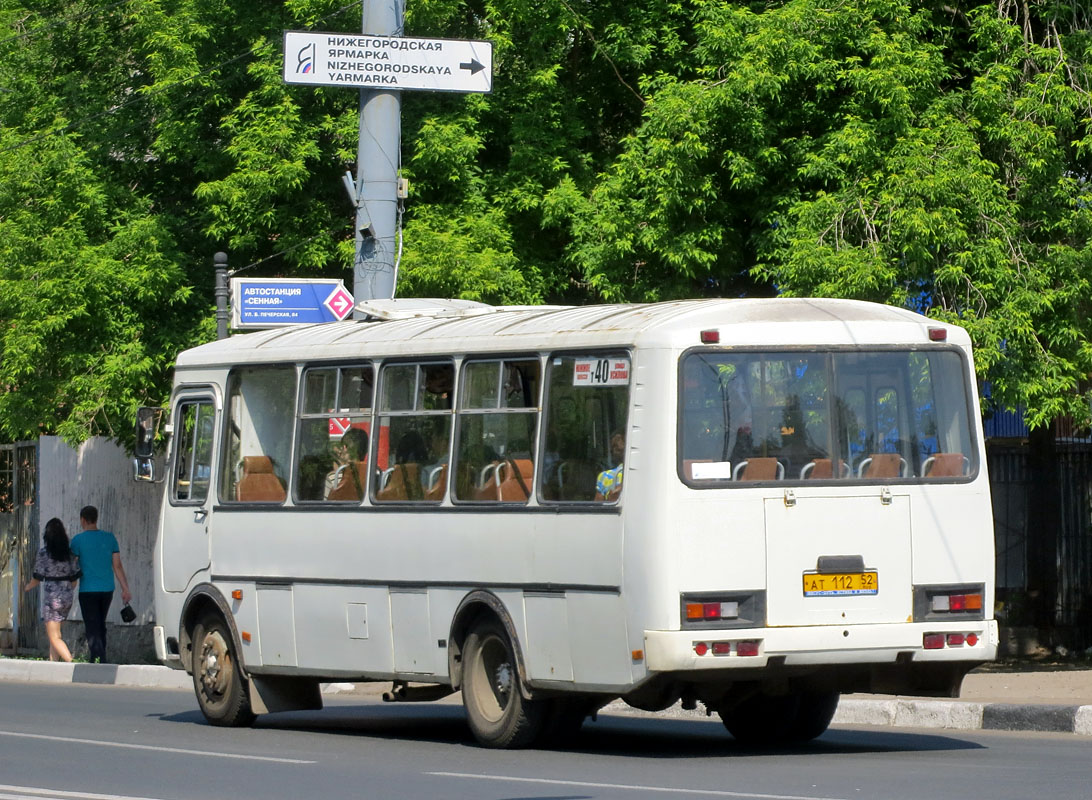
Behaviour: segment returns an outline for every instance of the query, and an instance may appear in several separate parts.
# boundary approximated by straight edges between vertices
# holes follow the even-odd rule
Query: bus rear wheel
[[[207,721],[212,725],[228,727],[242,727],[250,725],[256,719],[250,705],[246,682],[243,677],[227,626],[218,616],[204,617],[195,628],[193,636],[193,681],[199,706]]]
[[[840,697],[839,693],[835,691],[825,692],[806,692],[799,695],[798,707],[796,718],[790,732],[791,741],[800,743],[812,740],[826,731],[829,726],[837,708]]]
[[[834,715],[839,699],[839,692],[796,692],[784,695],[757,694],[730,708],[721,710],[720,715],[725,726],[735,739],[747,746],[770,746],[800,743],[812,740],[826,731]]]
[[[516,660],[513,645],[503,626],[494,619],[485,619],[476,623],[467,637],[464,648],[465,658],[462,690],[464,703],[470,727],[477,741],[484,746],[495,748],[523,748],[533,743],[543,727],[545,713],[541,703],[525,699],[521,694]]]

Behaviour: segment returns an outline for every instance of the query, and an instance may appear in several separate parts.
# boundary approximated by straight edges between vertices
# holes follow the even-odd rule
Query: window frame
[[[624,409],[624,418],[616,425],[611,425],[605,433],[607,449],[609,448],[612,431],[619,427],[625,432],[627,456],[631,437],[630,422],[634,398],[635,348],[632,344],[617,344],[613,343],[600,346],[553,350],[543,354],[544,368],[541,380],[539,431],[539,443],[540,452],[536,466],[535,495],[540,506],[555,509],[561,507],[577,507],[583,510],[616,510],[621,506],[625,493],[625,480],[618,496],[610,500],[597,500],[593,497],[587,500],[575,499],[549,499],[545,497],[544,481],[547,477],[544,463],[546,456],[550,406],[550,390],[555,358],[598,358],[625,357],[629,363],[629,380],[625,386],[627,393]]]
[[[215,393],[211,385],[210,386],[186,387],[172,399],[172,432],[170,457],[168,462],[167,481],[167,496],[169,504],[173,507],[198,507],[205,506],[213,496],[214,474],[220,442],[217,437],[220,433],[217,424],[216,416],[219,410]],[[177,493],[178,476],[174,473],[180,453],[181,439],[183,431],[183,408],[192,405],[200,406],[206,404],[212,408],[212,440],[209,456],[209,479],[208,490],[203,498],[196,500],[191,497],[180,499]],[[198,438],[196,434],[188,453],[190,461],[188,475],[191,487],[196,461],[193,457],[197,444]],[[195,420],[195,433],[200,419],[199,415]]]
[[[824,486],[931,485],[946,483],[970,483],[977,479],[983,467],[967,353],[959,345],[951,344],[881,344],[866,346],[839,345],[821,346],[698,346],[685,349],[678,356],[676,368],[676,473],[680,482],[691,489],[703,490],[814,486]],[[822,355],[828,359],[828,391],[832,396],[839,384],[837,355],[870,353],[909,354],[954,353],[958,359],[963,383],[963,394],[966,404],[963,410],[966,418],[969,467],[968,473],[963,476],[928,478],[915,474],[905,477],[874,479],[859,478],[854,474],[841,478],[811,479],[788,475],[777,481],[741,481],[726,479],[693,480],[686,475],[683,458],[685,385],[684,364],[691,355],[709,354],[729,357],[735,355]],[[888,385],[898,394],[899,414],[913,419],[913,394],[907,385]],[[828,424],[833,435],[840,436],[847,432],[838,428],[841,422],[828,397]],[[876,396],[864,387],[863,400],[868,413],[874,416]],[[842,459],[845,454],[836,452],[835,457]],[[908,381],[909,371],[903,370]],[[911,404],[904,408],[907,398]]]
[[[221,438],[218,444],[218,461],[220,473],[217,477],[217,490],[216,495],[218,503],[231,506],[258,505],[267,508],[280,508],[285,506],[291,497],[291,479],[296,447],[295,428],[298,412],[301,366],[298,362],[260,362],[235,364],[229,369],[224,385],[224,394],[222,407]],[[287,461],[287,475],[284,481],[285,498],[277,501],[240,500],[227,495],[225,483],[228,473],[234,469],[234,465],[228,463],[230,454],[232,415],[231,404],[233,381],[241,372],[253,372],[258,370],[283,371],[291,374],[293,383],[290,419],[290,437]],[[238,462],[241,467],[244,456],[240,453]],[[239,484],[237,479],[232,485],[233,490]]]
[[[293,504],[309,507],[318,506],[358,506],[369,497],[372,450],[372,432],[376,426],[374,413],[377,397],[379,363],[374,359],[368,359],[333,362],[307,362],[299,364],[296,407],[289,494]],[[300,460],[304,425],[307,420],[329,419],[342,416],[342,389],[345,371],[360,369],[371,369],[371,389],[370,406],[362,413],[358,409],[345,413],[351,419],[363,418],[368,424],[368,454],[369,466],[359,500],[331,500],[326,498],[310,499],[300,497]],[[334,408],[330,410],[307,412],[307,373],[333,369],[336,374],[334,390]]]
[[[489,507],[525,507],[541,501],[535,489],[540,466],[545,375],[548,356],[540,351],[518,353],[463,354],[457,365],[453,428],[449,443],[449,465],[445,495],[454,506],[478,508]],[[463,425],[469,417],[484,417],[491,415],[515,415],[534,416],[530,441],[532,452],[532,474],[528,487],[528,497],[522,501],[462,498],[457,497],[454,478],[459,468],[459,447]],[[503,404],[504,364],[534,362],[538,364],[537,394],[534,406],[512,407]],[[468,379],[467,367],[474,364],[496,364],[498,373],[495,402],[493,407],[465,406]]]
[[[388,465],[396,446],[389,434],[390,422],[393,418],[428,417],[449,417],[447,455],[449,465],[452,454],[452,443],[454,439],[455,413],[459,388],[461,356],[450,354],[427,354],[414,357],[401,356],[372,361],[377,366],[374,377],[371,431],[375,433],[369,443],[369,478],[366,496],[371,507],[384,507],[412,505],[417,506],[438,507],[449,497],[450,472],[440,499],[413,498],[380,499],[376,496],[384,487],[379,484],[379,444],[383,418],[388,419]],[[431,366],[450,366],[452,370],[452,386],[450,390],[451,407],[444,409],[417,409],[422,390],[426,385],[425,370]],[[383,404],[385,396],[388,368],[396,368],[402,366],[416,366],[412,409],[384,410]]]

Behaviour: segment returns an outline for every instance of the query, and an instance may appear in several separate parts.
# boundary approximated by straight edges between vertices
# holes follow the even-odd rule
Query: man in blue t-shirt
[[[78,597],[85,628],[89,651],[89,661],[105,663],[106,651],[106,616],[112,600],[116,577],[121,586],[123,603],[128,604],[132,598],[121,560],[117,540],[113,533],[97,529],[98,509],[90,505],[80,509],[81,532],[72,539],[71,550],[79,558],[82,575],[80,580]]]

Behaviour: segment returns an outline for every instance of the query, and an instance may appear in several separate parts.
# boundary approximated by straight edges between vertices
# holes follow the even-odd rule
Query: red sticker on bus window
[[[595,386],[628,385],[629,381],[630,367],[628,358],[600,358],[578,359],[574,361],[573,386]]]

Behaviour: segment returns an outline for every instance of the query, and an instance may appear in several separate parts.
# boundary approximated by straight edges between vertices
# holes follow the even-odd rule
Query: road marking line
[[[12,786],[0,784],[0,797],[4,800],[27,800],[28,797],[61,798],[76,800],[160,800],[156,798],[145,798],[133,796],[127,796],[66,791],[33,787]],[[16,792],[19,794],[8,794],[8,792]]]
[[[759,800],[843,800],[838,798],[811,796],[754,793],[719,790],[693,789],[579,781],[537,778],[446,772],[429,772],[425,774],[434,776],[528,783],[589,788],[614,789],[663,793],[710,796],[716,797],[755,798]]]
[[[181,754],[233,759],[252,760],[292,764],[315,764],[317,761],[252,755],[226,753],[126,743],[108,742],[80,738],[0,731],[0,736],[18,737],[50,741],[83,744],[128,749],[145,750]]]

